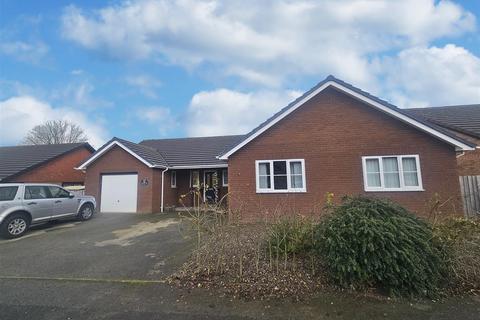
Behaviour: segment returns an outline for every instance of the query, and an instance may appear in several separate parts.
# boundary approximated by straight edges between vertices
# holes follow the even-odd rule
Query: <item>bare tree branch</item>
[[[83,129],[76,124],[65,120],[52,120],[36,126],[29,131],[25,137],[22,143],[28,145],[51,144],[69,143],[86,142],[88,139]]]

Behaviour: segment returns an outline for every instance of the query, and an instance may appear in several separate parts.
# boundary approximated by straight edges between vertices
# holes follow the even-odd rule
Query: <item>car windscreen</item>
[[[14,199],[18,189],[18,186],[9,186],[7,187],[0,187],[0,201],[10,201]]]

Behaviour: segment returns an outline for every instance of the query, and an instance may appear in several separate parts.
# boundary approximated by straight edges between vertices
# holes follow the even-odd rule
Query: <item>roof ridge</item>
[[[234,134],[230,135],[226,135],[206,136],[186,137],[171,138],[167,138],[149,139],[145,139],[139,142],[138,144],[142,144],[143,142],[154,141],[158,141],[177,140],[187,140],[200,139],[217,138],[232,137],[236,137],[245,136],[245,134]]]

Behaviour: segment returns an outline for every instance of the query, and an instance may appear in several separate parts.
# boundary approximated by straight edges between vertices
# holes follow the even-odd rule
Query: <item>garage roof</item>
[[[0,181],[4,181],[30,170],[65,154],[80,148],[86,148],[93,152],[96,150],[88,143],[70,143],[68,144],[33,145],[12,146],[0,147]]]
[[[128,152],[146,165],[153,168],[165,168],[180,169],[185,168],[219,167],[226,166],[226,162],[216,158],[219,154],[243,138],[240,134],[233,136],[200,137],[194,138],[158,139],[147,140],[137,143],[115,137],[105,144],[95,153],[81,165],[78,169],[84,169],[112,147],[117,146]]]

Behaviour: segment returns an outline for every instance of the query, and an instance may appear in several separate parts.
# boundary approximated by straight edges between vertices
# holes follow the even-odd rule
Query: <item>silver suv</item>
[[[10,183],[2,184],[0,183],[0,236],[11,239],[22,236],[28,229],[30,225],[52,220],[56,220],[62,218],[77,217],[80,221],[88,220],[93,216],[96,206],[95,198],[91,196],[77,196],[62,188],[57,185],[49,184]]]

